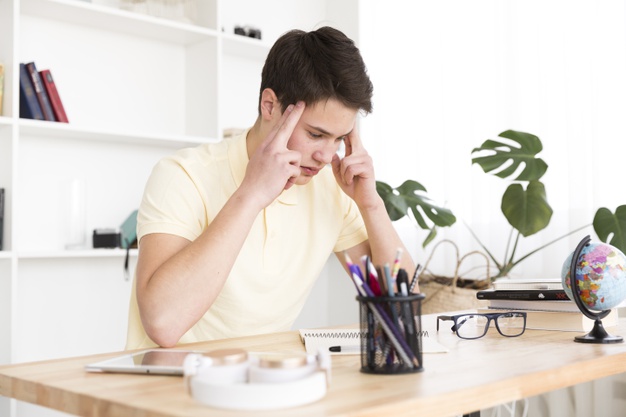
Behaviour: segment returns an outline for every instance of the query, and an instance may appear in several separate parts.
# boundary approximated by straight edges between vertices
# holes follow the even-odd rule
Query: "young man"
[[[375,264],[392,262],[398,248],[404,248],[376,191],[373,164],[355,129],[358,111],[371,112],[372,85],[359,52],[351,40],[338,30],[324,27],[312,32],[292,31],[281,36],[269,52],[262,74],[258,117],[253,127],[239,137],[180,151],[158,163],[147,184],[138,217],[139,256],[130,310],[127,349],[159,345],[167,348],[180,343],[289,330],[332,251],[345,267],[344,251],[357,263],[363,255],[371,256]],[[405,255],[402,266],[411,272],[415,268],[409,255]],[[347,152],[342,160],[336,153],[342,141]]]

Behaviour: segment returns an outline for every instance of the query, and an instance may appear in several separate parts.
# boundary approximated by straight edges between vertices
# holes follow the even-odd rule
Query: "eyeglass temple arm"
[[[437,332],[439,329],[439,321],[442,320],[449,321],[453,321],[454,323],[454,318],[453,316],[445,315],[441,315],[437,316]]]

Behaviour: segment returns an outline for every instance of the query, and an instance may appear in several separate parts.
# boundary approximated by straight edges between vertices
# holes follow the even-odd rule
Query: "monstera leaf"
[[[425,230],[430,230],[429,234],[423,243],[424,247],[428,245],[436,236],[437,227],[444,227],[452,225],[456,222],[456,218],[449,209],[437,206],[426,195],[427,190],[424,186],[413,180],[407,180],[401,186],[394,188],[387,184],[381,181],[376,182],[377,191],[383,200],[388,214],[392,221],[399,220],[411,212],[419,227]],[[429,225],[422,213],[434,224]]]
[[[491,173],[501,178],[506,178],[514,174],[514,173],[523,162],[524,168],[520,174],[513,180],[518,181],[529,181],[538,180],[543,176],[547,169],[547,164],[541,159],[535,157],[542,149],[542,144],[537,136],[527,133],[511,130],[507,130],[498,136],[508,139],[519,144],[519,147],[514,147],[509,144],[493,140],[487,140],[478,148],[472,149],[472,154],[487,151],[489,155],[474,157],[471,162],[480,165],[484,172]],[[494,173],[493,171],[499,168],[503,168],[499,171]],[[506,164],[510,161],[510,165]]]
[[[484,172],[492,174],[504,179],[512,176],[523,163],[524,167],[518,176],[511,181],[529,181],[526,189],[519,183],[509,185],[502,198],[501,209],[509,223],[525,237],[532,235],[545,228],[549,224],[552,214],[552,210],[547,201],[545,187],[539,180],[547,170],[547,165],[542,159],[535,157],[543,148],[540,140],[537,136],[519,131],[508,130],[498,135],[519,144],[519,148],[503,142],[488,140],[479,147],[472,150],[473,154],[478,152],[482,154],[486,151],[491,154],[473,158],[472,162],[480,165]]]
[[[536,180],[530,182],[525,190],[521,184],[511,184],[507,189],[503,195],[501,209],[509,223],[525,237],[532,235],[548,226],[553,212],[547,201],[544,183]]]
[[[624,205],[617,207],[614,214],[608,209],[603,207],[597,210],[593,220],[593,226],[596,233],[602,242],[607,242],[607,239],[612,235],[611,239],[608,243],[626,253],[626,205]]]

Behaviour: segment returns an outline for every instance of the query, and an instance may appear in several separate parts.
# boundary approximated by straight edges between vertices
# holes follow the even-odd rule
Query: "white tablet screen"
[[[87,365],[85,369],[91,372],[111,372],[134,373],[159,374],[172,375],[183,375],[183,362],[186,356],[193,351],[183,350],[150,349],[145,351],[124,355],[103,361]]]

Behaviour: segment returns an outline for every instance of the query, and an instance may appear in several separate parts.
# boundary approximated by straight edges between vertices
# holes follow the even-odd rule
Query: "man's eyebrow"
[[[333,136],[331,133],[320,127],[315,126],[307,124],[307,126],[311,129],[315,130],[327,136]],[[350,131],[344,134],[340,135],[336,136],[338,137],[341,137],[349,135],[352,131],[351,129]]]

